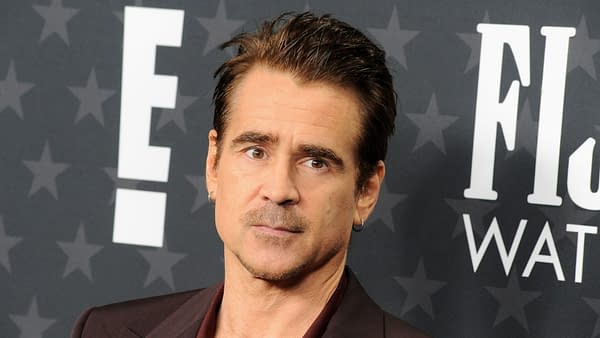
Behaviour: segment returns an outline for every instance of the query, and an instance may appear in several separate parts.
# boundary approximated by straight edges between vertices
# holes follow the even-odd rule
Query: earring
[[[359,225],[355,224],[352,225],[352,228],[354,232],[362,232],[366,227],[364,220],[361,217],[361,223]]]
[[[212,204],[216,203],[215,202],[214,198],[212,196],[212,191],[211,191],[209,192],[208,193],[208,197],[207,195],[208,201]]]

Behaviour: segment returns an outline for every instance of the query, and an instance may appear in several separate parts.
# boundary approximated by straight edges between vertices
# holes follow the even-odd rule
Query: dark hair
[[[218,80],[213,96],[214,110],[213,126],[220,140],[227,126],[228,112],[228,100],[235,86],[252,66],[259,64],[278,70],[290,73],[302,81],[311,82],[323,82],[353,90],[358,97],[361,105],[361,128],[357,142],[357,153],[359,171],[356,183],[359,192],[363,187],[366,181],[373,173],[379,160],[384,160],[387,150],[388,138],[393,134],[396,111],[396,95],[394,91],[392,78],[385,62],[385,52],[368,39],[364,34],[347,24],[328,15],[316,16],[309,12],[298,14],[285,13],[272,21],[265,21],[256,33],[240,33],[221,46],[222,49],[237,45],[237,54],[219,67],[214,75]]]

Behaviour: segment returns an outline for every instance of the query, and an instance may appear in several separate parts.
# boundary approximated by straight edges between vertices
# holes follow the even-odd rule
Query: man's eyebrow
[[[235,147],[244,144],[252,143],[257,144],[274,144],[278,142],[278,138],[272,134],[268,134],[254,131],[249,131],[243,133],[236,137],[232,141],[232,147]]]
[[[313,145],[302,145],[300,148],[302,153],[310,157],[323,158],[333,162],[333,164],[341,169],[345,168],[344,167],[344,163],[342,159],[331,149],[325,147]]]

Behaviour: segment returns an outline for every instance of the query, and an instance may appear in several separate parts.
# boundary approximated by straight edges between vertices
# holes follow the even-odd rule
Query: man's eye
[[[306,161],[303,164],[311,168],[316,169],[324,169],[328,167],[327,163],[323,160],[319,159],[310,159]]]
[[[259,148],[250,148],[245,151],[245,153],[249,158],[256,159],[264,159],[266,156],[265,151]]]

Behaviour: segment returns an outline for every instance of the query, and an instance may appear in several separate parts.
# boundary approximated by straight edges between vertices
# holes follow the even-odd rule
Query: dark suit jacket
[[[185,292],[113,304],[90,309],[83,313],[75,324],[72,333],[72,338],[111,337],[125,338],[129,337],[168,338],[172,337],[187,338],[194,338],[205,315],[213,295],[217,287]],[[423,338],[427,336],[405,322],[385,312],[371,300],[352,272],[349,272],[348,286],[342,301],[337,310],[330,320],[323,337],[331,338],[335,337],[348,338],[356,337],[381,338],[385,337],[404,338]]]

